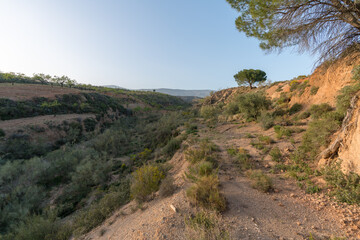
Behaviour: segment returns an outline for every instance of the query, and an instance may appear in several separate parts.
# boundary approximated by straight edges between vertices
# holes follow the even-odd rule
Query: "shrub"
[[[264,130],[268,130],[270,128],[274,125],[274,119],[273,115],[267,112],[263,111],[259,117],[258,120],[261,124],[261,125]]]
[[[225,112],[225,114],[229,115],[233,115],[239,113],[239,107],[236,102],[231,102],[227,104],[226,104],[224,112]]]
[[[313,86],[310,91],[311,96],[312,95],[316,95],[319,89],[319,87]]]
[[[166,197],[170,196],[174,193],[176,189],[176,185],[174,184],[174,180],[172,176],[168,176],[163,180],[162,181],[160,185],[159,191],[159,195],[162,197]]]
[[[6,135],[3,129],[0,128],[0,137],[4,137]]]
[[[201,107],[200,112],[200,116],[206,119],[211,119],[216,117],[219,113],[219,108],[216,106],[209,105],[205,105]]]
[[[166,155],[170,157],[174,155],[177,150],[180,149],[181,143],[182,143],[182,139],[178,138],[174,138],[172,139],[171,139],[163,149],[163,151]]]
[[[352,79],[356,81],[360,80],[360,65],[356,65],[355,67],[354,65],[354,69],[353,67],[351,74],[352,72]]]
[[[251,160],[251,156],[249,155],[247,151],[245,152],[239,152],[236,156],[235,160],[234,161],[238,168],[243,171],[250,169],[253,167],[253,164]]]
[[[252,187],[259,190],[263,192],[268,192],[272,190],[273,188],[273,186],[271,178],[265,174],[260,170],[249,170],[249,172],[247,173],[249,177],[252,181]]]
[[[333,109],[330,105],[326,103],[321,103],[323,104],[316,105],[312,105],[309,111],[311,115],[314,119],[317,119],[324,116],[324,114],[325,114],[333,110]]]
[[[212,174],[213,174],[214,169],[214,165],[212,162],[206,161],[201,161],[189,167],[189,172],[190,173],[186,174],[188,178],[197,180],[196,179],[198,178],[195,176],[200,176],[200,177],[204,176],[208,176]]]
[[[300,119],[308,119],[306,118],[310,117],[311,113],[310,115],[310,112],[306,111],[301,113],[300,113],[298,117]]]
[[[198,132],[198,126],[196,125],[191,125],[189,124],[186,129],[186,133],[189,134],[194,134]]]
[[[230,239],[229,233],[220,225],[221,220],[219,218],[216,214],[200,211],[195,214],[194,216],[190,216],[185,219],[185,223],[187,232],[189,239],[194,239],[208,240],[212,239],[221,240],[226,240]]]
[[[260,92],[255,92],[257,93],[252,93],[242,94],[238,95],[235,100],[238,105],[239,109],[239,112],[242,113],[245,118],[249,121],[257,119],[260,115],[260,114],[263,110],[267,110],[270,106],[271,105],[271,101],[267,99],[267,98],[264,93]]]
[[[189,149],[185,152],[185,156],[186,160],[193,164],[197,163],[203,160],[211,162],[213,162],[215,161],[214,156],[215,158],[214,154],[217,150],[218,152],[218,147],[214,144],[208,141],[209,140],[205,140],[201,142],[199,148],[195,149]]]
[[[303,108],[301,104],[297,103],[295,103],[289,110],[289,114],[292,115],[302,110],[302,108]]]
[[[147,200],[149,196],[150,195],[158,190],[161,181],[164,177],[164,173],[156,166],[150,165],[144,165],[144,166],[135,171],[132,175],[133,175],[133,179],[131,187],[131,196],[139,202],[143,202]]]
[[[350,86],[346,86],[340,90],[340,94],[337,97],[336,105],[336,109],[344,118],[345,116],[345,115],[350,106],[350,102],[353,97],[360,89],[360,83],[357,83],[357,84]]]
[[[56,223],[54,218],[49,218],[42,216],[38,215],[30,216],[16,228],[14,233],[5,235],[3,240],[8,239],[27,240],[42,239],[61,240],[65,240],[70,238],[72,234],[72,228],[67,224],[62,224]]]
[[[273,161],[277,162],[281,162],[282,160],[282,155],[280,149],[278,147],[274,147],[269,153],[269,154],[271,157]]]
[[[348,203],[349,204],[360,204],[360,177],[358,174],[351,172],[347,175],[342,172],[340,166],[341,162],[325,167],[324,172],[324,177],[327,182],[332,188],[331,195],[335,196],[339,201]]]
[[[290,137],[292,135],[292,131],[289,129],[279,125],[275,125],[277,126],[274,126],[274,128],[277,138],[279,138],[279,139],[283,137],[283,136]]]
[[[300,84],[301,83],[296,80],[294,80],[290,82],[290,91],[292,92],[296,90],[297,90],[297,89]]]
[[[75,234],[78,235],[83,234],[89,231],[95,227],[99,225],[111,215],[116,209],[125,204],[129,201],[130,196],[129,191],[129,184],[125,181],[113,192],[108,193],[97,203],[93,205],[88,209],[83,211],[76,217],[74,222]]]
[[[280,104],[284,104],[289,103],[291,99],[289,95],[287,94],[289,93],[283,92],[280,94],[279,100],[278,98],[277,103]]]
[[[262,135],[259,135],[258,137],[259,141],[263,143],[268,145],[269,144],[274,143],[274,141],[271,137]]]
[[[205,176],[202,177],[186,191],[188,197],[191,203],[195,205],[200,206],[204,208],[219,211],[224,211],[226,207],[226,203],[224,197],[220,194],[218,186],[219,186],[219,182],[218,177],[213,175]]]
[[[328,118],[324,118],[326,119],[321,119],[310,122],[309,126],[304,135],[303,138],[301,147],[305,150],[303,151],[310,153],[310,157],[313,159],[316,157],[322,146],[327,146],[330,142],[330,136],[338,129],[340,125],[339,121]]]

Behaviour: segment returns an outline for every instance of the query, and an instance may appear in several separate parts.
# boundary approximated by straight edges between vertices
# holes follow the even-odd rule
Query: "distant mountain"
[[[103,85],[103,87],[111,88],[120,89],[126,89],[121,87],[120,87],[116,85]]]
[[[155,90],[157,92],[164,93],[169,95],[178,96],[193,96],[202,98],[210,95],[210,92],[212,92],[212,90],[191,90],[173,89],[164,88],[160,88],[158,89],[140,89],[138,90],[145,91],[151,91]]]
[[[174,96],[190,97],[194,97],[203,98],[209,96],[210,94],[213,90],[191,90],[175,89],[163,88],[159,88],[157,89],[133,89],[131,90],[146,91],[154,91]],[[115,85],[103,85],[103,87],[113,88],[120,89],[126,89]]]

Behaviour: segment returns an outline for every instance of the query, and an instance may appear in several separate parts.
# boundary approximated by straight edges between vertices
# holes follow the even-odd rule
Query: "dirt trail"
[[[335,210],[335,204],[326,202],[324,195],[310,196],[300,189],[292,179],[284,178],[284,174],[269,174],[271,161],[262,155],[260,151],[254,148],[250,143],[252,139],[248,138],[249,134],[260,134],[274,136],[273,130],[263,131],[257,124],[249,124],[241,127],[235,124],[226,124],[211,130],[206,127],[199,127],[200,138],[208,138],[220,147],[219,160],[220,165],[219,174],[221,189],[228,201],[228,208],[223,214],[223,222],[228,226],[232,239],[264,240],[281,239],[293,240],[307,239],[311,236],[317,240],[345,236],[346,232],[340,222],[341,214]],[[134,203],[125,206],[100,226],[84,237],[84,239],[122,239],[126,240],[139,239],[186,239],[186,230],[183,218],[192,211],[185,195],[186,183],[183,177],[184,172],[188,168],[182,153],[178,152],[170,162],[174,166],[172,173],[175,177],[178,190],[173,196],[163,199],[158,198],[146,204],[143,210],[132,211]],[[231,147],[242,147],[248,150],[257,167],[268,173],[273,179],[275,191],[271,193],[263,193],[252,188],[250,181],[233,163],[226,150]],[[292,144],[284,140],[277,140],[272,146],[276,145],[283,150],[294,148]],[[176,213],[170,208],[171,203],[178,209]],[[300,134],[296,134],[293,139],[300,139]],[[345,239],[360,239],[355,237]],[[355,231],[352,236],[357,236]]]
[[[331,207],[324,208],[319,211],[315,202],[304,200],[306,194],[290,179],[283,179],[275,174],[268,174],[273,178],[275,191],[274,193],[266,194],[252,188],[249,179],[236,168],[231,161],[231,157],[227,154],[226,149],[233,147],[237,148],[241,147],[247,149],[252,157],[253,161],[256,161],[258,166],[266,172],[270,169],[263,166],[269,165],[269,160],[262,158],[261,153],[250,144],[252,139],[244,138],[245,134],[255,134],[274,135],[271,130],[264,132],[257,125],[250,124],[249,126],[239,128],[235,125],[221,126],[211,133],[206,133],[202,136],[213,140],[221,149],[221,169],[219,172],[222,190],[228,202],[228,209],[223,215],[225,220],[230,228],[233,239],[260,239],[264,240],[269,239],[308,239],[310,234],[316,239],[328,239],[332,236],[345,236],[339,220],[342,217]],[[293,147],[290,143],[279,141],[272,146],[278,145],[280,149],[287,149]]]

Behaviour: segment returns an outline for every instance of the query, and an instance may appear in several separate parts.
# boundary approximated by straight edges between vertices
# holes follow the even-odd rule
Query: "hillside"
[[[328,67],[322,66],[311,75],[253,90],[244,87],[228,89],[216,92],[203,100],[199,107],[199,116],[181,129],[184,133],[191,133],[183,143],[181,148],[168,163],[173,165],[169,173],[173,178],[176,188],[175,193],[167,197],[161,196],[161,191],[152,196],[153,200],[144,202],[138,206],[135,200],[119,210],[101,225],[82,238],[87,239],[339,239],[360,239],[360,227],[357,216],[360,211],[358,184],[358,141],[359,135],[357,126],[359,107],[357,93],[360,88],[354,78],[357,61],[350,64],[343,59]],[[207,169],[219,180],[219,185],[209,186],[211,182],[202,182],[204,168],[208,161],[216,170]],[[217,192],[226,199],[226,210],[222,207],[220,198],[212,203],[212,191]],[[209,191],[210,196],[199,190],[197,200],[191,193],[195,187]],[[202,224],[208,221],[212,223],[210,227]],[[213,144],[212,148],[204,143]]]
[[[190,105],[179,98],[159,93],[137,92],[119,89],[102,88],[90,86],[74,86],[70,87],[46,84],[33,84],[30,79],[25,83],[0,83],[0,233],[0,239],[45,239],[41,232],[28,232],[28,228],[44,227],[44,235],[49,228],[55,234],[71,236],[73,231],[84,226],[76,219],[82,214],[86,214],[89,207],[95,206],[100,199],[105,198],[116,200],[116,206],[126,203],[129,197],[129,174],[143,161],[154,154],[153,151],[165,146],[167,142],[178,134],[175,130],[182,120],[182,114]],[[64,219],[75,221],[78,227],[71,228],[63,227],[61,223]],[[57,235],[53,235],[48,239],[68,239]],[[137,158],[137,154],[144,152],[145,156]],[[159,158],[165,155],[157,154]],[[161,138],[157,135],[161,132]]]
[[[2,100],[0,111],[0,125],[3,129],[0,176],[2,198],[0,239],[35,239],[34,235],[54,239],[182,239],[360,239],[358,215],[360,211],[358,141],[359,86],[357,60],[350,65],[345,58],[328,66],[322,66],[309,76],[300,76],[292,80],[254,89],[243,87],[221,90],[199,101],[191,109],[180,99],[159,93],[95,87],[66,88],[36,85],[34,91],[47,97],[33,98],[34,93],[25,94],[33,85],[3,85],[4,94],[10,90],[17,94],[11,99]],[[8,223],[21,223],[15,229]]]

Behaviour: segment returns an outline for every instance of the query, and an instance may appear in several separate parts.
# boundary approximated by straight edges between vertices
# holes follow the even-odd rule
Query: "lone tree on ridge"
[[[241,71],[234,75],[234,77],[239,86],[243,85],[248,84],[252,90],[254,84],[259,83],[266,81],[267,77],[265,72],[261,70],[247,69],[245,69]]]

